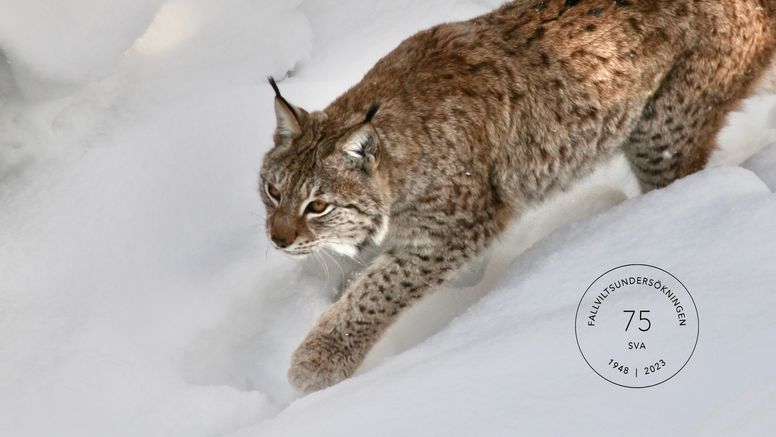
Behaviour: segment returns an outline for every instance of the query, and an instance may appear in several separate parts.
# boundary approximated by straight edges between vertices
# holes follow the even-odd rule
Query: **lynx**
[[[267,231],[274,246],[290,255],[306,255],[325,248],[352,256],[371,244],[380,246],[380,254],[347,285],[340,298],[325,312],[292,356],[288,379],[297,388],[308,391],[323,389],[352,375],[370,349],[403,310],[445,280],[492,241],[510,221],[551,194],[565,188],[619,151],[624,153],[644,191],[665,187],[676,179],[703,169],[715,145],[715,136],[729,111],[756,86],[771,60],[776,40],[776,0],[517,0],[469,21],[442,24],[413,35],[382,59],[361,80],[322,111],[309,112],[286,101],[273,80],[277,123],[273,148],[264,156],[260,193],[267,209]]]

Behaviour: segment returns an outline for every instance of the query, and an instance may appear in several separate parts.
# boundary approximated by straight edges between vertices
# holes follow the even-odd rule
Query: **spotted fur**
[[[277,92],[276,103],[278,122],[274,148],[266,155],[262,170],[262,195],[268,209],[267,227],[272,240],[290,254],[302,255],[326,247],[352,254],[368,244],[383,242],[382,253],[347,286],[341,298],[327,310],[294,354],[288,378],[297,388],[319,390],[350,376],[379,337],[401,312],[482,250],[515,217],[556,190],[563,189],[618,151],[624,151],[644,190],[660,188],[705,166],[725,114],[748,93],[773,58],[776,0],[516,0],[491,13],[467,21],[440,25],[413,35],[375,65],[360,82],[322,111],[309,112],[291,105]],[[306,204],[317,199],[316,208],[331,208],[322,216],[306,213]]]

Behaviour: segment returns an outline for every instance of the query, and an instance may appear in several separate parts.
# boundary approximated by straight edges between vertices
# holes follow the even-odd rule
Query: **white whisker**
[[[326,286],[328,286],[330,281],[330,272],[328,266],[322,256],[318,252],[314,252],[313,254],[315,259],[321,264],[326,274]]]
[[[334,263],[339,269],[341,273],[341,279],[344,281],[346,279],[346,275],[344,270],[341,265],[336,259],[336,258],[329,253],[325,250],[321,250],[320,253],[326,254]]]
[[[351,259],[352,259],[358,264],[362,267],[366,267],[366,263],[360,258],[359,254],[356,254],[351,257]]]

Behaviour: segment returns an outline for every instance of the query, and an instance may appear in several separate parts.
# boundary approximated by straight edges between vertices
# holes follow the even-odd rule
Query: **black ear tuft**
[[[276,135],[276,143],[280,142],[284,139],[293,138],[297,136],[301,133],[303,123],[307,113],[302,109],[291,105],[281,94],[278,86],[274,78],[270,76],[268,80],[276,95],[274,100],[275,108],[275,112],[277,120]]]
[[[276,82],[272,76],[268,76],[268,80],[274,91],[277,97],[282,99],[282,95],[281,94],[278,86]]]
[[[370,123],[380,108],[380,104],[378,103],[374,103],[369,109],[365,118],[364,123]]]

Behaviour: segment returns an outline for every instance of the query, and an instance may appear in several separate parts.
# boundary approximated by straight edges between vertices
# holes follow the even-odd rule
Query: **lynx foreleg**
[[[341,298],[326,311],[293,355],[289,376],[290,382],[298,388],[307,391],[319,390],[334,384],[352,375],[361,363],[368,352],[391,324],[395,321],[402,310],[424,296],[431,288],[440,284],[453,272],[485,245],[483,244],[468,244],[440,241],[435,244],[404,246],[394,246],[383,253],[350,285]]]

